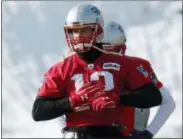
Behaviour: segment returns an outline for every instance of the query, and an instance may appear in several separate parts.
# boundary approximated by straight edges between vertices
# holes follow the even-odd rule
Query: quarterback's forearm
[[[129,106],[141,108],[149,108],[160,105],[162,102],[162,97],[161,93],[153,83],[149,83],[151,84],[147,84],[135,90],[131,91],[127,93],[121,93],[120,98],[120,105],[127,106]]]
[[[73,111],[72,110],[69,103],[69,99],[67,98],[62,98],[64,99],[58,98],[60,99],[56,98],[50,98],[40,97],[38,96],[35,101],[33,105],[32,114],[33,119],[36,121],[50,120],[58,117],[64,114],[69,111]]]
[[[164,87],[162,87],[159,89],[162,95],[163,101],[162,99],[162,103],[159,108],[154,118],[150,124],[146,129],[152,133],[154,136],[157,133],[167,120],[169,117],[173,112],[175,108],[176,107],[175,102],[169,91]]]

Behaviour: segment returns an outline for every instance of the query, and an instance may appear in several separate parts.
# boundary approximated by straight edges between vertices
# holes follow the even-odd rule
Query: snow
[[[45,137],[62,137],[61,128],[64,125],[63,118],[57,118],[57,119],[44,122],[34,122],[31,117],[31,112],[32,104],[35,98],[37,89],[39,87],[42,75],[50,66],[60,60],[68,49],[65,39],[63,28],[66,15],[69,9],[77,3],[88,3],[90,2],[78,1],[67,2],[61,1],[3,1],[2,4],[2,85],[2,137],[18,138]],[[127,36],[127,46],[128,44],[127,54],[144,58],[151,61],[151,63],[158,77],[171,92],[176,102],[176,108],[174,112],[156,136],[157,137],[165,137],[182,138],[182,16],[179,12],[181,9],[182,1],[150,1],[128,2],[122,1],[112,2],[108,1],[104,2],[100,1],[93,1],[92,3],[100,8],[103,13],[105,21],[112,20],[119,22],[125,29]],[[153,117],[157,109],[156,107],[151,110],[150,122]]]

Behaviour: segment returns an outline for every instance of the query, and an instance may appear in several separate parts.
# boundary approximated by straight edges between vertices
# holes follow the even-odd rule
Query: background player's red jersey
[[[144,85],[151,82],[151,80],[149,77],[145,77],[142,73],[137,70],[138,64],[127,57],[123,57],[111,55],[103,54],[96,60],[92,64],[88,64],[84,61],[78,57],[79,56],[75,54],[58,63],[51,67],[45,75],[45,80],[38,92],[38,96],[53,97],[67,97],[73,94],[77,93],[77,91],[82,85],[92,81],[97,81],[100,83],[105,85],[105,91],[108,93],[118,93],[128,90],[134,89]],[[68,127],[72,127],[88,125],[106,125],[121,121],[121,116],[123,112],[120,107],[116,106],[118,108],[108,109],[102,112],[95,112],[91,110],[92,109],[78,112],[71,112],[66,114],[66,123]]]
[[[138,109],[137,109],[133,107],[125,107],[121,106],[121,110],[123,111],[121,114],[121,123],[125,125],[126,125],[127,129],[128,129],[126,133],[125,131],[124,134],[128,135],[129,133],[133,131],[136,127],[135,123],[137,123],[139,119],[140,121],[142,118],[143,117],[138,117],[138,114],[136,117],[136,112],[139,113]],[[155,87],[160,88],[162,87],[162,83],[158,80],[151,66],[150,62],[144,59],[136,57],[128,56],[124,56],[129,58],[139,65],[137,68],[139,71],[140,72],[146,76],[147,76],[151,78],[151,82],[152,82],[157,86]],[[144,115],[144,123],[148,120],[148,116],[150,115]],[[142,116],[141,114],[140,116]],[[146,126],[145,124],[144,126]]]

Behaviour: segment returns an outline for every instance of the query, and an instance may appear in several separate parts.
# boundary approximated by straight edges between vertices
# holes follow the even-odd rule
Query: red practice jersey
[[[38,92],[38,96],[51,97],[68,97],[77,92],[77,90],[85,84],[92,81],[97,81],[100,83],[105,85],[105,91],[108,93],[120,93],[124,91],[129,90],[135,89],[140,87],[153,81],[149,77],[144,76],[144,74],[137,69],[139,67],[139,63],[125,56],[123,57],[113,55],[103,54],[96,60],[92,64],[87,64],[86,62],[79,58],[77,54],[73,54],[73,55],[66,58],[62,61],[52,66],[45,74],[45,79],[43,83]],[[111,124],[115,122],[121,122],[121,120],[125,111],[119,106],[116,107],[118,108],[108,109],[102,112],[95,112],[91,110],[87,110],[78,112],[71,112],[66,114],[66,123],[68,127],[72,127],[88,125],[107,125]],[[129,123],[125,123],[127,128]]]
[[[140,66],[138,68],[139,71],[144,72],[142,71],[147,71],[148,76],[152,79],[152,81],[156,86],[158,89],[162,87],[162,82],[158,80],[154,71],[151,66],[151,65],[149,61],[138,57],[126,56],[127,57],[131,58],[132,60],[137,61],[135,62],[140,64]]]

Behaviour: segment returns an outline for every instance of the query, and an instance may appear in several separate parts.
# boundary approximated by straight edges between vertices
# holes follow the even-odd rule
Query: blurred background
[[[18,138],[23,137],[27,138],[34,137],[62,137],[61,128],[64,124],[61,117],[54,120],[43,122],[34,122],[31,117],[31,113],[32,105],[36,95],[37,89],[40,85],[43,73],[47,71],[49,67],[61,59],[62,56],[65,55],[68,49],[65,39],[63,28],[66,15],[69,9],[76,4],[81,3],[87,3],[83,1],[74,1],[70,2],[58,1],[48,2],[50,1],[2,1],[2,137]],[[142,1],[136,2],[132,1],[128,2],[118,1],[86,1],[100,8],[104,16],[105,21],[111,20],[111,19],[121,24],[126,32],[127,38],[127,54],[148,59],[151,63],[158,77],[171,92],[176,102],[176,109],[169,119],[156,136],[157,137],[182,138],[182,1]],[[158,108],[153,108],[151,111],[150,122]]]

